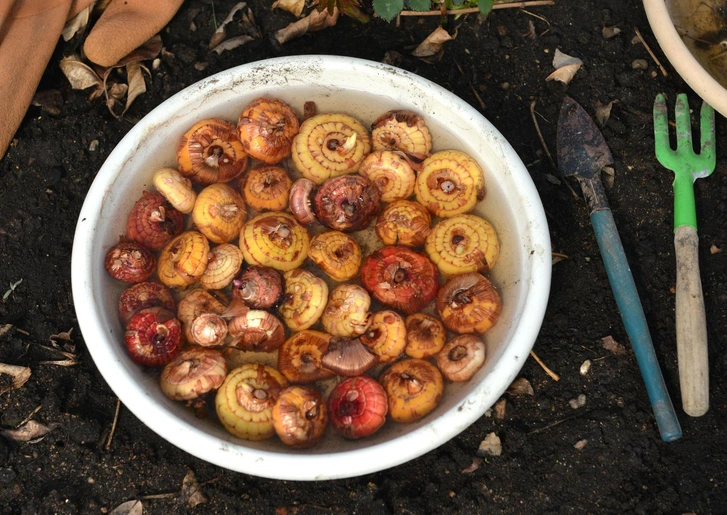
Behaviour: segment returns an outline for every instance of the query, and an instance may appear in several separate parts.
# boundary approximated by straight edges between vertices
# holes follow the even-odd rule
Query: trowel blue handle
[[[625,253],[610,209],[600,209],[591,213],[591,219],[600,251],[614,296],[643,377],[662,440],[667,442],[679,439],[683,434],[662,375],[641,303]]]

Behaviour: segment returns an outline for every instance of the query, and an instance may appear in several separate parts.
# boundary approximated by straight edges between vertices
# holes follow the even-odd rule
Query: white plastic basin
[[[523,163],[500,133],[473,108],[448,91],[414,74],[378,63],[342,57],[306,56],[280,58],[247,64],[220,73],[195,84],[166,101],[141,120],[114,149],[94,180],[80,213],[75,236],[72,260],[72,279],[74,303],[84,340],[97,367],[118,397],[143,423],[173,444],[191,454],[222,467],[262,477],[295,480],[312,480],[350,477],[389,468],[419,456],[448,441],[478,419],[495,402],[514,379],[527,358],[540,329],[548,299],[551,273],[551,249],[547,223],[539,196]],[[487,193],[477,210],[494,225],[501,237],[501,256],[490,277],[502,295],[504,310],[498,324],[485,335],[488,357],[485,365],[469,383],[448,386],[437,409],[417,423],[405,425],[389,421],[380,432],[366,439],[348,441],[330,433],[318,447],[303,451],[289,449],[276,439],[260,442],[246,442],[228,434],[213,416],[201,421],[184,405],[166,398],[157,384],[157,374],[134,364],[125,352],[122,327],[117,316],[117,300],[124,286],[109,277],[103,265],[106,251],[125,231],[125,217],[144,189],[152,189],[151,177],[159,167],[175,166],[175,146],[182,134],[198,120],[214,116],[235,121],[245,105],[261,96],[282,98],[301,114],[304,101],[315,101],[320,112],[342,111],[355,116],[367,124],[391,108],[411,109],[423,115],[432,132],[436,149],[455,148],[469,153],[485,168]]]
[[[671,64],[692,90],[723,116],[727,116],[727,39],[719,34],[727,34],[727,19],[721,14],[725,6],[725,0],[643,0],[643,5],[651,28],[661,48]]]

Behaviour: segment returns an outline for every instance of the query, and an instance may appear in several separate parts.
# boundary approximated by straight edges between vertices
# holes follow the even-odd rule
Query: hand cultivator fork
[[[653,112],[656,157],[663,166],[673,171],[675,247],[677,275],[676,280],[676,335],[683,410],[690,416],[702,416],[709,408],[708,348],[705,309],[699,268],[696,214],[693,184],[697,178],[707,177],[713,172],[716,162],[714,109],[704,101],[700,115],[700,150],[698,154],[693,150],[690,113],[686,94],[677,95],[675,110],[677,150],[670,146],[667,107],[664,95],[658,94],[655,100]]]

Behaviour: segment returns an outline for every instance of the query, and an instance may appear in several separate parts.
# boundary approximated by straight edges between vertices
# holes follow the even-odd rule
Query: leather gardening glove
[[[66,21],[96,0],[0,0],[0,159],[4,156],[8,146],[25,115],[57,44]],[[105,11],[93,27],[84,44],[84,50],[91,61],[102,66],[110,66],[141,45],[163,28],[171,19],[182,4],[183,0],[111,0]]]
[[[83,48],[84,53],[89,60],[101,66],[107,67],[115,64],[122,58],[143,44],[162,29],[172,18],[182,4],[184,0],[111,0],[101,16],[95,24],[86,39]]]
[[[66,20],[90,4],[94,0],[0,0],[0,159],[4,155],[11,140],[25,115],[48,63],[55,49]]]

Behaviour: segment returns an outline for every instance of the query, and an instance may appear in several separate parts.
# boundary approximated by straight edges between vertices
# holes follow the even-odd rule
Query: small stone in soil
[[[569,401],[569,404],[573,409],[577,409],[585,405],[586,402],[586,398],[585,394],[580,394],[578,397]]]

